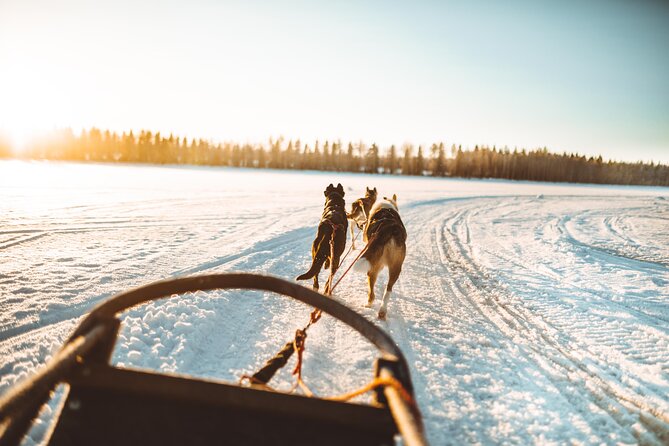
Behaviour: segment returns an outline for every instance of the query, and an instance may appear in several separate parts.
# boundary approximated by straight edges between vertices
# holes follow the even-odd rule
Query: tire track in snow
[[[668,422],[669,418],[667,416],[666,412],[662,411],[654,411],[653,408],[648,408],[652,412],[664,420],[662,421]],[[518,313],[515,318],[529,321],[535,318],[528,312],[524,311],[525,315],[523,317]],[[636,398],[632,396],[615,395],[619,398],[632,400]],[[502,308],[507,311],[515,311],[511,307],[505,306],[503,304]],[[633,404],[640,406],[647,406],[643,403],[638,401]],[[467,257],[472,260],[470,264],[475,267],[477,267],[471,256]],[[481,275],[486,275],[486,273],[480,269],[476,272]],[[580,361],[577,359],[572,361],[579,366],[581,365]],[[556,331],[557,328],[548,324],[546,325]],[[554,344],[559,348],[557,349],[562,350],[562,349],[558,344]],[[519,307],[520,312],[523,312],[523,308]],[[562,353],[568,356],[572,356],[563,352]],[[591,354],[594,356],[594,352],[588,352]],[[541,324],[546,324],[543,320]],[[629,309],[626,307],[627,311]]]
[[[174,222],[168,222],[160,221],[154,222],[148,221],[138,225],[136,221],[106,221],[102,223],[96,222],[92,222],[87,225],[67,227],[68,228],[51,228],[44,230],[20,230],[0,231],[0,235],[14,234],[19,233],[33,233],[22,238],[16,237],[11,238],[0,244],[0,250],[2,250],[39,239],[46,236],[62,234],[80,234],[94,232],[112,231],[132,229],[163,228],[174,227]]]
[[[445,283],[433,282],[432,286],[434,290],[442,291],[442,288],[449,291],[450,296],[448,296],[448,300],[452,300],[451,297],[456,295],[457,307],[470,307],[470,314],[465,315],[460,317],[468,318],[471,319],[473,314],[479,313],[486,321],[490,322],[491,319],[489,314],[484,311],[482,311],[479,305],[470,305],[477,303],[472,300],[466,296],[471,292],[467,288],[463,288],[463,285],[467,285],[466,281],[461,280],[457,281],[451,277],[453,272],[454,271],[450,271],[449,265],[453,262],[449,262],[443,263],[445,269],[441,271],[441,275],[442,279],[436,279],[439,280],[443,280]],[[424,301],[422,303],[424,311],[435,311],[432,307],[431,309],[429,303]],[[471,441],[475,441],[475,437],[470,437],[472,432],[459,433],[471,439]],[[434,273],[436,271],[423,271],[417,274],[423,277],[427,274]],[[572,392],[567,398],[573,400],[576,395]],[[415,263],[422,263],[423,265],[427,262],[415,262],[416,259],[411,259],[414,260],[408,264],[411,265]],[[560,386],[559,383],[555,385],[559,390],[564,390],[564,386]],[[441,246],[444,244],[431,242],[432,246]],[[429,221],[429,218],[425,218],[420,222],[423,227],[424,225],[424,221],[427,220]],[[425,242],[424,238],[417,243],[425,245]],[[483,333],[489,335],[492,333],[483,329]],[[466,238],[467,234],[466,231],[464,234],[460,234],[462,238]],[[496,344],[493,338],[490,342],[494,347]],[[441,228],[438,228],[435,232],[435,234],[439,234]],[[463,218],[462,216],[463,212],[460,212],[459,218]],[[446,295],[440,292],[441,297],[447,296]],[[405,305],[404,300],[401,304],[404,308]],[[437,255],[433,255],[434,259],[439,257]],[[419,344],[424,343],[424,341],[416,343]],[[444,427],[448,430],[448,425]],[[456,307],[451,309],[460,309]],[[426,386],[427,389],[431,386]],[[424,268],[431,269],[424,266]],[[414,240],[412,243],[416,243]],[[413,274],[410,271],[409,274]],[[475,285],[474,283],[469,285]],[[493,324],[494,327],[497,324]],[[480,423],[477,420],[476,423]],[[407,227],[410,228],[409,224]],[[442,379],[444,378],[442,375]]]
[[[67,308],[63,308],[55,314],[49,313],[45,315],[41,315],[38,319],[31,322],[25,322],[21,325],[17,325],[0,328],[0,344],[11,343],[14,338],[27,335],[32,332],[41,331],[46,327],[52,327],[67,321],[79,318],[83,315],[86,309],[90,309],[112,295],[112,293],[105,293],[93,297],[85,301],[71,304]]]
[[[248,248],[237,253],[224,256],[190,267],[176,270],[170,274],[174,277],[176,276],[189,275],[205,272],[237,260],[248,256],[275,250],[280,247],[292,244],[296,242],[304,239],[313,232],[313,227],[302,227],[287,232],[270,239],[258,242]]]
[[[653,406],[646,403],[641,396],[615,380],[592,364],[588,365],[561,347],[565,340],[556,341],[556,337],[566,337],[563,333],[544,321],[540,322],[528,312],[519,307],[502,303],[498,297],[489,298],[483,294],[491,293],[494,297],[495,283],[488,280],[487,275],[474,261],[469,250],[465,247],[469,244],[470,236],[467,212],[459,212],[449,220],[445,221],[442,233],[449,247],[448,252],[454,252],[455,256],[445,261],[459,264],[463,273],[462,282],[453,284],[464,295],[478,295],[478,299],[469,298],[489,320],[511,339],[522,339],[532,332],[534,340],[542,341],[543,346],[538,348],[530,344],[525,344],[538,358],[548,359],[556,366],[562,369],[566,376],[577,372],[582,378],[593,381],[596,386],[585,386],[595,397],[594,402],[604,401],[605,404],[597,404],[609,413],[622,427],[626,427],[625,418],[616,407],[619,400],[629,410],[638,411],[642,421],[650,432],[654,433],[660,441],[667,441],[669,416],[659,405]],[[558,357],[550,357],[546,354],[551,350],[561,355],[566,361]],[[641,433],[637,439],[642,442],[649,440]],[[488,310],[491,302],[495,311]],[[646,394],[646,398],[654,399]],[[444,244],[437,240],[438,245]],[[462,289],[463,284],[467,289]]]
[[[574,289],[579,289],[580,292],[587,294],[589,298],[604,302],[608,305],[615,306],[618,310],[631,313],[652,325],[656,325],[658,321],[669,324],[669,314],[665,316],[646,312],[643,308],[638,308],[628,305],[621,301],[619,302],[608,299],[595,291],[585,288],[577,284],[572,280],[562,275],[560,271],[548,265],[543,264],[531,263],[530,258],[509,255],[505,255],[503,246],[494,243],[494,246],[488,245],[484,247],[477,246],[479,250],[486,253],[489,256],[494,257],[507,264],[513,265],[518,271],[525,270],[529,271],[548,280],[553,280],[568,285]],[[560,219],[558,218],[547,219],[544,224],[535,231],[535,239],[550,248],[560,241],[555,239],[546,240],[542,239],[542,233],[546,233],[547,229],[558,231],[557,226]],[[664,329],[660,326],[656,328],[662,331],[666,334],[669,334],[669,325]]]
[[[41,233],[35,234],[23,237],[24,238],[15,237],[10,239],[3,243],[0,243],[0,250],[2,250],[21,244],[39,239],[48,235],[45,231]]]
[[[92,308],[115,293],[102,293],[77,303],[72,303],[55,314],[49,313],[32,322],[0,329],[0,343],[4,343],[17,336],[24,335],[37,330],[41,330],[45,327],[53,326],[82,316],[85,310]],[[259,242],[239,253],[226,256],[192,267],[174,271],[172,277],[201,273],[224,266],[244,258],[294,243],[304,238],[306,234],[311,232],[312,228],[303,227],[264,241]]]
[[[564,369],[564,365],[549,356],[543,351],[524,341],[533,328],[527,319],[509,311],[508,306],[500,302],[500,296],[484,285],[485,276],[471,259],[463,241],[469,233],[466,223],[471,211],[467,209],[456,212],[453,216],[442,221],[435,233],[435,245],[438,249],[439,258],[444,268],[452,269],[454,274],[448,275],[445,284],[447,290],[458,297],[459,302],[488,326],[484,333],[488,338],[502,337],[493,342],[496,347],[518,352],[516,368],[525,363],[524,368],[534,364],[534,368],[542,373],[543,377],[572,405],[577,405],[576,409],[582,414],[588,413],[584,408],[588,401],[578,401],[579,395],[556,378],[556,370]],[[612,417],[621,429],[625,427],[617,417]]]
[[[481,359],[501,348],[495,337],[490,336],[489,322],[468,304],[464,294],[451,289],[449,282],[454,274],[450,267],[439,262],[439,248],[435,241],[438,231],[443,206],[434,206],[427,209],[421,207],[419,212],[403,214],[409,235],[407,258],[398,284],[399,292],[391,299],[387,324],[392,336],[397,340],[410,363],[417,389],[417,397],[422,406],[432,408],[423,415],[431,429],[427,432],[433,444],[450,444],[454,442],[487,443],[498,441],[498,420],[494,420],[494,399],[492,395],[498,379],[495,375],[496,363],[481,363]],[[507,432],[503,438],[513,442],[522,442],[521,438]],[[510,367],[508,361],[501,360],[505,366]]]
[[[499,442],[501,437],[513,443],[527,442],[526,426],[517,420],[501,418],[496,409],[497,399],[502,395],[494,395],[501,382],[516,382],[517,388],[523,389],[534,380],[527,372],[532,361],[513,352],[513,343],[496,334],[498,329],[470,300],[455,265],[450,262],[439,262],[443,245],[435,242],[442,232],[443,207],[435,207],[416,214],[411,212],[404,218],[409,234],[408,253],[405,269],[400,278],[400,295],[396,296],[397,303],[391,302],[388,325],[394,338],[398,339],[414,371],[414,379],[419,386],[417,396],[420,402],[433,409],[424,414],[428,425],[435,430],[427,432],[434,444]],[[519,432],[499,432],[500,426],[508,425],[509,420]],[[501,368],[508,372],[502,377],[497,373]],[[510,407],[516,409],[513,398]],[[426,282],[417,283],[416,278]]]
[[[603,223],[605,227],[609,234],[618,239],[625,245],[630,244],[634,246],[639,246],[638,242],[625,234],[624,230],[621,229],[623,217],[619,216],[608,216],[603,219]]]
[[[574,237],[566,226],[572,220],[572,216],[568,215],[561,218],[558,224],[558,230],[563,233],[570,243],[593,256],[598,256],[603,259],[603,262],[616,264],[619,263],[624,265],[628,263],[635,269],[648,270],[664,272],[669,271],[669,267],[663,263],[649,260],[630,257],[628,255],[584,243]]]

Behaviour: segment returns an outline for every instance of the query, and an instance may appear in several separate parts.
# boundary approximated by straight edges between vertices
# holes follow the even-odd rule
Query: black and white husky
[[[375,298],[374,288],[379,272],[387,265],[389,273],[388,282],[378,314],[379,319],[386,319],[388,301],[392,293],[393,286],[399,277],[406,254],[406,245],[407,233],[398,211],[397,196],[393,195],[391,199],[384,197],[383,201],[376,203],[371,210],[364,231],[364,241],[368,243],[367,249],[357,263],[355,270],[367,272],[369,290],[367,307],[372,305]]]
[[[347,214],[347,218],[352,221],[350,227],[351,233],[352,249],[356,250],[354,232],[356,226],[362,231],[366,223],[372,207],[376,201],[377,197],[377,192],[376,188],[371,189],[366,187],[365,197],[358,199],[352,203],[351,212]]]

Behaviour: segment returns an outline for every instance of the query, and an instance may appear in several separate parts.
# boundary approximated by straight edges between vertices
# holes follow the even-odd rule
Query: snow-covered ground
[[[0,393],[35,370],[55,350],[87,311],[114,293],[152,281],[181,275],[231,271],[254,271],[292,279],[310,265],[310,246],[323,205],[322,191],[329,182],[344,184],[348,203],[362,195],[365,186],[377,186],[381,196],[396,193],[408,233],[408,255],[385,322],[375,321],[377,308],[367,309],[364,276],[352,272],[339,286],[334,296],[380,325],[394,337],[409,360],[432,444],[669,444],[669,189],[488,181],[442,180],[328,173],[237,170],[220,168],[123,166],[2,161],[0,171]],[[251,292],[215,292],[174,297],[129,311],[113,358],[116,364],[234,381],[260,367],[307,319],[310,308],[273,295]],[[304,378],[319,395],[341,394],[369,381],[375,350],[358,335],[326,316],[310,330],[305,357]],[[26,443],[38,442],[50,417],[48,409]],[[282,371],[272,383],[284,389],[293,384],[289,370]],[[383,274],[377,285],[379,295],[387,277]]]

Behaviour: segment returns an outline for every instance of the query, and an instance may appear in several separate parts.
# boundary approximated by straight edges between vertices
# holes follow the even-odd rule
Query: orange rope
[[[306,343],[307,329],[321,318],[322,314],[322,310],[317,308],[311,312],[309,321],[303,329],[298,329],[293,340],[293,346],[294,350],[297,354],[297,361],[292,374],[297,376],[296,381],[289,392],[294,392],[298,386],[301,388],[306,396],[313,397],[314,393],[311,391],[302,378],[303,355]],[[399,382],[391,378],[382,379],[377,377],[373,382],[356,391],[338,397],[328,398],[333,400],[346,401],[359,395],[367,392],[381,385],[391,385],[397,388],[401,396],[411,402],[411,395],[403,388]],[[373,238],[372,237],[351,264],[333,286],[331,287],[334,275],[331,271],[325,286],[325,294],[331,297],[331,293],[359,259],[367,250]],[[244,375],[240,378],[239,385],[247,381],[252,385],[270,391],[277,391],[270,386],[255,379],[252,376]],[[332,253],[334,246],[334,236],[337,225],[333,225],[333,234],[330,243]],[[351,251],[352,245],[342,259],[342,263]],[[356,237],[358,237],[362,231],[360,231]]]
[[[305,347],[306,337],[306,332],[303,330],[297,330],[295,337],[293,341],[294,350],[297,354],[297,362],[295,367],[292,373],[293,375],[297,374],[299,380],[301,377],[301,373],[303,353]]]
[[[330,291],[330,292],[334,291],[334,290],[341,281],[360,258],[368,249],[371,243],[375,237],[375,235],[370,238],[365,246],[358,255],[353,261],[342,275],[332,287]]]
[[[298,385],[299,385],[307,396],[313,396],[313,393],[303,381],[301,371],[303,363],[303,353],[305,346],[305,340],[299,341],[298,338],[298,334],[302,332],[306,340],[306,331],[309,327],[320,319],[322,315],[322,310],[318,309],[314,309],[310,315],[310,320],[304,328],[296,333],[296,337],[294,341],[294,348],[298,355],[297,362],[294,370],[293,371],[293,375],[297,375],[297,380],[291,391],[294,391]],[[331,272],[325,287],[326,294],[330,296],[332,292],[362,255],[366,252],[370,244],[374,237],[372,237],[347,269],[332,287],[330,288],[334,276]]]
[[[383,378],[381,377],[376,377],[373,381],[358,389],[342,395],[331,397],[327,397],[324,399],[335,401],[348,401],[354,398],[381,386],[389,386],[395,388],[400,395],[400,397],[415,407],[415,401],[411,395],[397,379],[390,377]]]
[[[395,388],[398,392],[401,398],[413,406],[417,405],[411,395],[397,379],[390,377],[382,378],[377,376],[374,380],[358,389],[345,394],[322,398],[328,400],[345,402],[375,389],[381,386],[389,386]],[[293,392],[299,386],[307,397],[317,397],[305,383],[301,376],[301,359],[300,361],[297,380],[289,392]],[[269,391],[278,392],[275,388],[256,380],[251,376],[247,375],[243,375],[239,382],[241,384],[247,381],[253,386]]]
[[[297,383],[303,391],[306,396],[310,397],[314,397],[315,395],[309,388],[304,381],[300,378],[298,378]]]

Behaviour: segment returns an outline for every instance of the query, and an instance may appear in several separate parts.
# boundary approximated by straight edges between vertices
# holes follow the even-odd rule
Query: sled
[[[419,408],[412,402],[413,389],[406,360],[394,341],[382,330],[342,304],[313,290],[279,278],[253,274],[234,273],[190,277],[158,282],[116,295],[98,306],[85,318],[61,348],[42,369],[7,392],[0,401],[0,445],[15,445],[20,443],[44,404],[50,399],[56,386],[64,384],[64,394],[45,441],[48,445],[211,445],[215,444],[254,445],[282,444],[299,445],[392,445],[399,434],[406,445],[426,445]],[[278,392],[255,387],[246,387],[219,381],[117,368],[109,363],[120,325],[118,314],[138,305],[177,294],[222,289],[248,289],[275,292],[315,307],[350,326],[376,346],[379,352],[375,365],[375,376],[395,379],[402,387],[383,386],[376,388],[376,404],[367,405]]]

